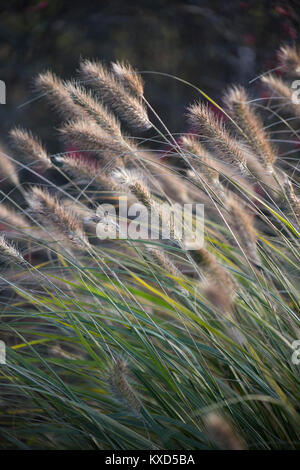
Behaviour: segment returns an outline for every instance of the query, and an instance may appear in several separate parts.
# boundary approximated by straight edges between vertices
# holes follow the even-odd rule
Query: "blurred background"
[[[59,145],[56,136],[56,118],[43,100],[30,101],[35,96],[32,89],[32,80],[35,75],[49,68],[62,77],[69,78],[75,74],[80,57],[101,59],[107,62],[126,59],[140,71],[155,71],[175,75],[190,82],[204,90],[209,96],[218,101],[229,84],[240,83],[248,86],[248,82],[259,74],[276,66],[276,49],[283,43],[293,44],[298,39],[300,7],[299,1],[284,1],[192,0],[188,1],[140,0],[135,2],[110,0],[106,1],[13,1],[1,2],[0,27],[0,79],[5,81],[7,89],[7,105],[0,105],[1,123],[1,141],[6,140],[7,130],[18,124],[35,131],[49,147],[49,151],[58,151]],[[173,79],[153,74],[145,74],[146,87],[145,95],[166,122],[173,133],[185,130],[184,114],[186,106],[199,96],[195,90]],[[251,85],[253,94],[257,93],[258,80]]]

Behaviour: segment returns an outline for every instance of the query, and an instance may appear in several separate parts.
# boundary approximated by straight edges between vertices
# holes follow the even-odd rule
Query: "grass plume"
[[[244,88],[242,87],[232,87],[225,96],[225,102],[232,117],[241,128],[246,135],[254,153],[259,159],[264,168],[269,172],[272,173],[274,163],[276,159],[276,154],[274,149],[270,143],[267,135],[264,130],[263,125],[258,115],[254,112],[253,108],[250,104],[250,100]]]
[[[139,129],[146,130],[150,128],[151,124],[149,120],[145,109],[138,99],[128,94],[121,82],[106,68],[99,62],[94,62],[87,60],[80,63],[80,69],[82,77],[88,84],[93,86],[98,92],[99,96],[105,104],[116,112],[118,116],[134,129]]]
[[[37,137],[33,136],[32,132],[19,128],[15,128],[10,131],[10,135],[12,143],[16,149],[26,160],[31,161],[37,161],[45,168],[50,168],[52,164],[50,158],[45,149]]]
[[[225,128],[225,125],[223,119],[218,118],[209,108],[206,104],[200,102],[188,107],[188,113],[189,121],[192,127],[199,135],[203,139],[209,143],[218,155],[220,159],[232,164],[233,163],[237,164],[241,169],[245,169],[247,162],[247,154],[246,149],[242,147],[242,145],[233,138]]]

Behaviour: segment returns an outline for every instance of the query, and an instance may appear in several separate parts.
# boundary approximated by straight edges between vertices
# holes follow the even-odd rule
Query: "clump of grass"
[[[271,100],[262,112],[248,99],[248,90],[233,88],[226,94],[227,113],[220,119],[205,102],[197,102],[188,108],[188,129],[178,142],[162,122],[154,129],[148,118],[143,82],[139,74],[128,64],[116,63],[109,69],[99,62],[83,61],[80,66],[82,83],[64,82],[50,72],[40,75],[35,84],[54,105],[62,119],[58,137],[74,147],[74,151],[51,156],[31,133],[18,128],[11,132],[17,159],[40,180],[26,190],[3,192],[0,206],[1,240],[1,314],[0,337],[6,343],[7,363],[0,368],[2,399],[0,403],[0,448],[48,449],[300,449],[300,370],[293,358],[295,340],[299,339],[300,324],[299,265],[299,199],[297,166],[284,157],[291,151],[288,142],[299,138],[297,127],[281,116],[277,100]],[[156,214],[161,232],[170,235],[138,240],[123,237],[117,220],[119,195],[123,200],[138,202]],[[175,230],[175,222],[164,217],[178,202],[205,203],[204,245],[195,247],[179,237]],[[263,80],[290,110],[297,113],[287,82],[268,74]],[[293,50],[286,48],[280,51],[281,64],[288,74],[297,73],[298,61]],[[7,160],[0,161],[4,178],[19,188],[18,172],[5,151]],[[127,129],[147,130],[153,134],[138,144]],[[283,132],[288,136],[279,142],[277,151],[271,141]],[[99,227],[115,234],[114,239],[99,236]],[[39,173],[31,168],[32,160],[40,162],[43,171]],[[66,177],[58,185],[52,176],[59,173]],[[133,222],[131,216],[122,221],[125,228]],[[196,227],[196,213],[191,212],[192,227]]]

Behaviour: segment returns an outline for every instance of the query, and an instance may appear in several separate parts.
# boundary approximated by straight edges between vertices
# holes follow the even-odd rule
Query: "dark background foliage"
[[[189,81],[199,87],[216,100],[220,99],[224,90],[229,84],[239,82],[245,85],[261,72],[276,66],[276,50],[280,44],[297,42],[300,9],[298,1],[282,1],[194,0],[186,1],[142,0],[134,2],[126,1],[44,1],[19,1],[1,2],[0,35],[0,78],[5,81],[7,88],[7,104],[0,107],[2,141],[9,127],[19,124],[35,130],[54,152],[58,148],[53,127],[56,123],[48,107],[41,100],[22,105],[34,97],[32,90],[32,77],[48,68],[65,78],[71,77],[77,68],[80,57],[98,58],[108,63],[113,60],[126,59],[141,71],[152,71],[169,73]],[[197,92],[189,87],[169,78],[153,74],[145,74],[146,84],[146,95],[173,132],[185,130],[182,118],[186,105],[198,96]],[[253,93],[257,93],[258,82],[254,82]]]

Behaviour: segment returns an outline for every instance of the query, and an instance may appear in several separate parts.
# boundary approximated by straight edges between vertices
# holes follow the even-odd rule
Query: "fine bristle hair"
[[[7,242],[3,234],[0,234],[0,253],[4,258],[8,258],[13,261],[14,261],[18,264],[25,264],[26,262],[25,260],[19,251],[15,248],[13,244]]]
[[[78,218],[84,223],[88,223],[93,222],[96,217],[95,216],[95,211],[84,205],[77,202],[72,199],[68,198],[62,198],[61,200],[60,198],[60,203],[69,210],[71,210],[76,216]]]
[[[129,408],[132,413],[137,416],[140,414],[141,407],[141,403],[134,392],[128,381],[128,365],[126,360],[118,356],[113,363],[109,371],[108,382],[110,390],[117,401],[121,402],[124,405]]]
[[[219,157],[220,158],[229,163],[234,163],[238,165],[240,169],[244,170],[246,168],[247,156],[247,150],[243,148],[243,146],[233,138],[225,128],[224,121],[215,115],[209,108],[207,104],[206,104],[200,102],[193,105],[188,108],[188,115],[189,121],[193,129],[213,147]]]
[[[7,152],[5,148],[1,145],[0,146],[0,174],[1,179],[5,178],[15,186],[19,186],[19,179],[15,166],[11,160],[7,157]]]
[[[189,245],[186,243],[186,248],[191,256],[199,267],[203,269],[209,282],[205,284],[204,290],[206,290],[205,294],[211,302],[226,312],[230,311],[235,291],[235,287],[232,279],[230,275],[217,260],[214,255],[205,248],[205,247],[194,250],[189,250]],[[214,300],[212,293],[214,288],[218,296]]]
[[[78,156],[74,158],[67,156],[63,156],[61,157],[57,157],[56,159],[63,167],[67,172],[71,173],[72,176],[80,180],[84,179],[89,183],[95,184],[100,187],[101,190],[108,191],[116,191],[119,187],[110,176],[106,175],[98,162],[90,157],[88,158],[82,156]]]
[[[266,86],[271,93],[270,97],[276,100],[276,104],[282,108],[292,112],[297,116],[298,116],[300,112],[300,108],[298,104],[293,103],[293,91],[289,85],[289,84],[273,74],[268,74],[261,78],[262,83]]]
[[[219,175],[218,171],[214,167],[216,166],[211,154],[207,151],[196,136],[190,135],[186,135],[181,138],[181,145],[186,152],[188,153],[187,158],[191,161],[191,166],[201,173],[208,182],[215,185],[219,185]]]
[[[133,151],[129,143],[124,140],[112,136],[106,133],[95,121],[88,119],[80,119],[80,120],[68,122],[60,130],[62,137],[68,142],[74,143],[83,151],[91,151],[101,158],[112,160],[116,163],[117,159],[122,158],[133,153]]]
[[[257,236],[256,231],[254,227],[253,220],[253,216],[249,214],[244,204],[242,205],[234,195],[227,197],[226,206],[230,215],[231,223],[231,227],[233,230],[234,235],[236,235],[245,253],[249,258],[251,262],[260,267],[260,260],[257,251],[256,240],[257,242]]]
[[[113,114],[109,112],[107,108],[101,103],[92,95],[91,91],[86,89],[77,83],[70,82],[65,85],[71,97],[74,101],[85,109],[90,116],[92,118],[100,125],[105,132],[114,136],[121,137],[120,123],[117,120]]]
[[[29,161],[37,161],[45,168],[50,168],[52,165],[51,160],[49,156],[41,143],[38,138],[34,136],[31,132],[24,129],[19,128],[15,128],[10,131],[10,137],[13,145],[17,151],[21,153],[24,158]]]
[[[244,444],[240,438],[234,432],[232,428],[228,422],[224,418],[215,412],[211,412],[205,416],[204,421],[207,433],[210,439],[215,442],[220,449],[225,450],[244,450],[245,448]]]
[[[278,56],[280,64],[285,72],[291,75],[293,75],[300,76],[300,57],[295,47],[287,46],[283,46],[279,49],[278,54]]]
[[[269,75],[264,75],[261,79],[262,83],[266,85],[269,89],[277,95],[277,97],[282,97],[287,99],[291,99],[292,95],[291,89],[290,88],[287,83],[282,80],[282,79],[278,77],[273,74],[267,74]]]
[[[24,228],[29,226],[29,222],[27,220],[23,215],[18,213],[11,207],[3,203],[0,203],[0,221],[8,224],[10,227],[19,229]]]
[[[226,315],[230,317],[231,316],[233,299],[224,286],[220,286],[220,283],[212,279],[205,281],[201,284],[203,294],[210,303],[215,307]]]
[[[41,222],[46,224],[47,230],[49,222],[58,236],[62,236],[77,245],[83,245],[88,246],[89,244],[87,239],[83,231],[81,222],[79,220],[72,211],[67,209],[57,198],[53,196],[45,189],[35,186],[34,186],[27,198],[29,204],[32,210],[41,220]]]
[[[128,170],[124,168],[118,168],[113,171],[112,174],[113,179],[118,183],[119,183],[121,188],[123,187],[128,188],[129,191],[136,197],[139,202],[149,209],[155,205],[152,197],[148,188],[141,177],[141,175],[133,170]]]
[[[131,66],[131,65],[125,62],[116,62],[112,63],[112,67],[113,71],[124,87],[128,93],[134,95],[132,96],[140,100],[142,99],[144,91],[144,85],[143,81],[141,77]]]
[[[232,117],[247,136],[247,140],[255,154],[258,158],[260,162],[267,171],[272,172],[274,163],[276,159],[275,150],[268,140],[268,136],[264,130],[263,125],[259,117],[255,112],[249,101],[250,101],[245,89],[242,87],[232,87],[226,94],[224,100]]]
[[[49,71],[39,74],[35,80],[35,85],[36,89],[44,94],[47,99],[58,113],[65,119],[70,119],[81,118],[85,116],[88,117],[88,113],[80,106],[75,103],[74,102],[65,86],[64,82],[60,79],[53,73]]]
[[[296,219],[299,224],[300,222],[300,198],[296,195],[292,184],[288,177],[285,181],[284,185],[288,201],[292,209]]]
[[[148,118],[146,109],[141,103],[141,102],[128,93],[120,81],[107,69],[99,62],[94,62],[87,60],[80,63],[81,76],[98,91],[99,97],[102,101],[115,111],[119,117],[125,121],[130,127],[145,130],[151,128],[151,124]]]
[[[152,173],[155,172],[156,178],[152,180],[153,186],[158,187],[160,192],[162,187],[163,193],[167,195],[171,199],[178,202],[185,203],[189,201],[188,195],[187,193],[189,188],[185,183],[187,182],[180,176],[169,165],[165,165],[156,154],[151,152],[148,149],[146,152],[138,149],[138,153],[139,157],[143,162],[146,168],[146,170]]]
[[[154,262],[156,262],[158,266],[162,267],[165,270],[171,275],[178,278],[182,276],[182,275],[180,271],[175,265],[168,255],[161,248],[154,246],[147,246],[147,251],[150,255]]]

